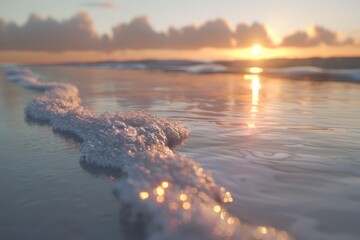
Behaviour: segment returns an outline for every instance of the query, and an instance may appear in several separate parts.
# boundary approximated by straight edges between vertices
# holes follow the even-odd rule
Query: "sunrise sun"
[[[251,49],[252,53],[254,56],[258,56],[262,54],[262,50],[263,50],[261,45],[259,44],[254,44]]]

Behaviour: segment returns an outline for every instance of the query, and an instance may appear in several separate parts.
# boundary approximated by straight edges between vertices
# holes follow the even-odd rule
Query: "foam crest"
[[[290,239],[287,233],[273,228],[247,225],[230,215],[226,208],[226,204],[233,201],[232,195],[222,187],[218,186],[209,172],[203,169],[198,163],[183,155],[175,153],[171,150],[184,143],[189,134],[189,130],[177,122],[162,118],[153,116],[145,112],[130,112],[104,113],[98,116],[89,109],[81,105],[77,88],[70,84],[51,82],[41,82],[31,70],[20,68],[10,68],[5,70],[9,80],[17,83],[26,88],[44,91],[44,93],[30,101],[25,108],[25,115],[30,119],[50,124],[55,132],[70,134],[81,141],[81,160],[83,164],[89,164],[107,168],[117,169],[121,172],[112,191],[120,203],[120,220],[128,239],[168,240],[173,239],[206,239],[210,240],[225,239]]]
[[[181,70],[188,73],[197,74],[216,73],[226,73],[230,71],[224,66],[220,64],[210,63],[201,63],[203,64],[199,64],[190,66],[183,67]]]
[[[180,60],[153,60],[141,61],[119,62],[114,61],[110,62],[84,63],[69,63],[64,65],[80,67],[112,68],[117,69],[142,70],[152,71],[181,72],[192,74],[215,74],[219,73],[224,74],[231,74],[235,73],[244,74],[254,74],[254,72],[249,71],[249,69],[260,68],[263,75],[277,76],[295,78],[310,78],[313,80],[321,80],[328,79],[339,81],[360,81],[360,70],[355,63],[341,64],[341,61],[334,63],[334,59],[328,59],[324,62],[328,62],[329,65],[322,63],[310,62],[309,65],[304,65],[304,60],[298,59],[291,60],[287,59],[285,65],[280,58],[280,60],[272,60],[260,62],[258,66],[253,65],[254,62],[239,61],[219,62],[212,62]],[[336,68],[329,68],[331,66]]]
[[[226,66],[219,63],[204,62],[186,61],[167,60],[161,61],[160,61],[130,62],[120,62],[86,63],[78,63],[68,64],[71,66],[95,67],[104,68],[127,69],[132,70],[145,70],[177,72],[183,72],[192,74],[223,73],[227,73],[234,72],[229,70]]]

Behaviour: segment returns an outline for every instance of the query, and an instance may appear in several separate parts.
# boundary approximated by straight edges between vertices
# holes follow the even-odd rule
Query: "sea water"
[[[226,222],[230,216],[240,220],[238,229],[249,228],[253,238],[264,238],[277,228],[278,236],[284,238],[291,235],[298,239],[357,239],[360,234],[357,224],[360,218],[359,145],[360,135],[359,112],[360,100],[360,85],[354,82],[291,79],[250,74],[190,74],[178,72],[134,71],[119,69],[49,66],[31,68],[38,82],[56,82],[56,86],[70,84],[77,87],[81,101],[78,105],[86,107],[91,113],[88,117],[95,121],[104,122],[114,120],[113,113],[139,110],[148,112],[134,118],[147,118],[147,113],[151,113],[151,123],[160,117],[166,121],[175,121],[191,131],[188,141],[178,149],[173,150],[175,155],[182,154],[181,160],[212,173],[217,188],[223,187],[231,193],[232,203],[219,204],[221,211],[226,213]],[[132,216],[124,212],[121,205],[139,201],[138,192],[133,193],[127,188],[140,190],[148,187],[147,194],[160,181],[135,175],[130,186],[119,186],[121,171],[112,171],[117,167],[110,164],[110,169],[98,168],[96,164],[107,153],[98,155],[88,164],[81,144],[74,137],[52,132],[54,125],[62,125],[63,119],[54,124],[43,123],[26,118],[23,110],[32,100],[43,93],[24,89],[1,76],[1,134],[0,141],[2,166],[0,187],[3,193],[0,198],[2,208],[0,233],[4,238],[21,239],[25,237],[60,239],[68,238],[87,239],[130,239],[147,238],[160,239],[157,226],[170,229],[163,237],[184,239],[184,230],[175,230],[160,221],[167,219],[180,219],[185,222],[189,217],[183,207],[174,215],[161,213],[172,208],[171,202],[182,204],[181,200],[168,197],[145,201],[146,213],[159,220],[147,230],[148,236],[135,235],[145,227],[126,220]],[[189,200],[193,207],[203,206],[199,216],[195,222],[207,230],[218,223],[206,215],[218,206],[214,197],[208,201],[200,202]],[[166,175],[166,171],[160,167],[161,173],[156,175],[176,186],[182,185],[185,180],[175,180]],[[198,182],[193,187],[211,195],[212,190]],[[129,164],[121,149],[116,155],[120,155],[123,162],[119,168]],[[227,231],[225,226],[219,237],[226,238]],[[184,175],[194,179],[195,171]],[[169,193],[179,194],[183,189],[179,188]],[[96,117],[107,111],[111,116]],[[173,166],[170,162],[164,161],[165,166]],[[88,132],[68,124],[76,130]],[[154,165],[145,165],[152,171]],[[100,129],[109,130],[102,125]],[[112,134],[105,132],[104,137]],[[168,207],[160,207],[167,203]],[[129,195],[129,199],[122,198]]]

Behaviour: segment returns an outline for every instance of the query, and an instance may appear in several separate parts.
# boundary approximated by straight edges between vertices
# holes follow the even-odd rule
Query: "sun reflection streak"
[[[258,75],[254,75],[252,79],[251,80],[252,98],[252,109],[253,107],[256,111],[257,113],[257,107],[259,100],[259,93],[261,88],[260,79]]]
[[[260,78],[258,74],[262,72],[264,70],[261,68],[257,67],[253,67],[248,69],[250,74],[245,74],[244,77],[245,80],[250,80],[251,82],[251,89],[252,93],[251,102],[251,110],[250,108],[251,115],[251,119],[252,121],[248,123],[248,127],[253,128],[256,126],[254,122],[257,114],[258,113],[259,95],[260,95],[261,83]]]

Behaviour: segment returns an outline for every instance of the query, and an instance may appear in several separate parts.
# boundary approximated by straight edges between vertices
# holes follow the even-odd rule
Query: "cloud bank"
[[[51,18],[44,19],[33,13],[22,27],[12,22],[6,23],[0,20],[0,49],[5,50],[19,50],[42,51],[63,51],[86,50],[100,49],[105,48],[110,41],[106,36],[100,36],[94,31],[92,19],[87,14],[79,13],[73,17],[62,22],[59,22]]]
[[[340,40],[337,33],[320,26],[316,25],[312,27],[307,31],[298,31],[288,36],[283,39],[282,46],[291,47],[310,47],[317,46],[323,44],[331,46],[348,45],[354,45],[355,41],[351,38],[348,38],[344,40]]]
[[[267,47],[279,47],[274,44],[264,25],[257,23],[249,24],[238,23],[234,29],[223,19],[210,20],[198,26],[190,25],[179,28],[175,28],[171,27],[167,30],[161,32],[154,30],[147,17],[139,17],[135,18],[129,22],[120,23],[112,28],[112,36],[98,34],[95,30],[91,17],[86,13],[78,13],[73,17],[64,21],[60,21],[50,18],[42,18],[36,14],[32,14],[24,25],[20,26],[12,22],[6,22],[0,18],[0,50],[16,50],[57,52],[68,51],[84,51],[88,50],[105,51],[110,51],[126,49],[171,49],[192,50],[204,48],[245,48],[257,43]],[[350,38],[341,41],[336,33],[320,26],[315,26],[309,31],[299,31],[285,37],[280,45],[280,47],[311,47],[323,44],[332,46],[345,45],[355,45],[354,40]],[[98,4],[96,1],[90,4]]]

